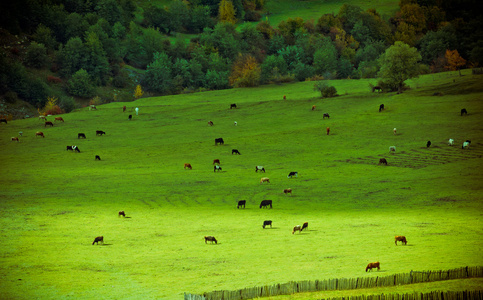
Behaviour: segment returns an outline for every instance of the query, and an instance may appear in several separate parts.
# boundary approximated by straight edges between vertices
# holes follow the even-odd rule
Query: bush
[[[334,86],[329,86],[326,82],[322,81],[319,81],[314,84],[314,90],[322,92],[321,93],[321,97],[324,98],[328,98],[337,96],[337,91]]]
[[[93,96],[95,91],[94,87],[91,83],[91,79],[88,73],[83,68],[75,73],[69,81],[67,89],[70,94],[76,96],[87,98]]]
[[[15,103],[18,99],[18,94],[13,91],[9,91],[5,94],[4,98],[7,103]]]
[[[59,103],[60,108],[67,113],[68,113],[75,109],[76,105],[76,103],[73,97],[69,97],[63,96],[65,97],[60,98]]]

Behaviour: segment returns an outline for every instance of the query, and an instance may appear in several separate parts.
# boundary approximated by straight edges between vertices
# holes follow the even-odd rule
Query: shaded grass
[[[453,83],[453,78],[424,76],[409,84],[419,87],[399,95],[370,93],[367,80],[332,81],[341,95],[332,99],[319,99],[310,82],[141,99],[135,102],[101,105],[96,112],[83,109],[62,116],[67,121],[46,129],[38,119],[19,120],[0,125],[0,156],[4,172],[0,175],[1,277],[0,288],[7,298],[25,299],[67,297],[94,298],[101,294],[112,299],[133,295],[146,298],[178,299],[185,292],[199,293],[222,289],[228,290],[300,280],[386,275],[414,270],[447,269],[470,265],[481,265],[481,158],[473,154],[481,150],[481,101],[482,91],[477,88],[482,78],[466,74]],[[433,161],[450,136],[458,143],[445,152],[451,158],[449,163],[429,163],[419,169],[391,166],[396,159],[399,165],[411,164],[416,156],[423,163]],[[380,273],[364,273],[365,266],[372,261],[381,261]],[[309,231],[291,235],[292,226],[309,221]],[[408,246],[394,246],[393,235],[407,235]],[[258,209],[262,199],[274,200],[274,209]],[[91,246],[94,236],[104,235],[106,245]],[[473,92],[460,95],[449,94],[458,88],[473,87]],[[218,245],[204,244],[203,235],[215,235]],[[223,172],[213,173],[212,160],[220,159]],[[473,141],[471,149],[464,151],[458,145],[467,138]],[[65,146],[76,144],[82,153],[66,152]],[[386,156],[390,166],[377,166],[379,156]],[[235,209],[239,199],[247,199],[247,209]],[[19,131],[25,132],[19,143],[9,141]],[[263,230],[263,220],[273,220],[273,228]],[[214,138],[224,137],[225,146],[214,146]],[[255,165],[265,165],[266,174],[255,173]],[[388,152],[389,145],[397,145],[399,151],[391,156]],[[271,184],[258,184],[261,176],[270,177]],[[298,178],[287,179],[289,171],[299,171]],[[458,111],[464,106],[470,114],[461,118]],[[431,96],[433,90],[442,90],[444,97]],[[293,196],[283,194],[283,188],[293,188]],[[35,131],[45,132],[46,138],[35,138]],[[183,170],[183,163],[191,163],[194,170]],[[118,210],[124,210],[129,218],[117,217]],[[424,148],[429,138],[437,148]],[[106,136],[95,136],[95,130],[105,130]],[[88,139],[76,139],[79,132],[85,132]],[[384,102],[387,109],[379,114],[378,106]],[[231,148],[237,148],[242,155],[231,155]],[[321,119],[324,112],[330,112],[331,119]],[[140,107],[140,116],[132,114],[135,107]],[[237,103],[238,109],[229,109],[230,103]],[[328,125],[332,130],[328,137],[324,131]],[[399,128],[397,137],[391,132],[394,127]],[[94,155],[101,155],[102,161],[94,161]],[[128,106],[128,112],[122,113],[122,105]],[[134,115],[132,121],[126,120],[129,113]]]

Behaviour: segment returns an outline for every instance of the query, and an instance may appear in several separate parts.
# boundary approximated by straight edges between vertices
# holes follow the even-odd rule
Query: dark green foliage
[[[317,74],[335,73],[337,67],[337,63],[338,57],[337,50],[330,38],[324,38],[322,44],[316,52],[315,51],[313,65]]]
[[[327,82],[323,81],[317,81],[314,85],[314,90],[318,91],[321,93],[321,97],[323,98],[327,98],[334,97],[337,95],[337,91],[335,87],[333,86],[329,86]]]
[[[212,47],[218,50],[218,52],[221,56],[230,60],[230,61],[234,61],[240,51],[241,47],[239,39],[239,34],[235,30],[234,24],[226,23],[218,23],[213,29],[205,28],[203,32],[200,36],[200,41],[204,46],[208,47]]]
[[[160,93],[167,93],[171,90],[173,77],[172,74],[172,63],[166,53],[161,53],[157,52],[159,53],[155,53],[153,62],[147,66],[147,69],[143,81],[142,85],[146,87],[147,90]]]
[[[7,103],[14,103],[18,100],[18,96],[16,92],[12,91],[9,91],[5,93],[4,98]]]
[[[305,64],[301,62],[297,62],[293,67],[292,72],[294,75],[296,80],[300,81],[304,81],[307,77],[308,78],[312,77],[315,73],[315,71],[313,67],[309,65]]]
[[[68,113],[75,109],[76,107],[76,103],[74,99],[71,97],[63,96],[59,98],[58,104],[61,109],[65,112]]]
[[[52,51],[57,48],[58,44],[53,35],[53,33],[51,29],[41,24],[39,24],[34,33],[32,36],[33,40],[40,44],[42,44],[46,47],[47,51]]]
[[[208,70],[206,73],[205,77],[204,86],[208,89],[224,89],[229,88],[229,75],[228,71],[222,72],[224,71]]]
[[[272,81],[277,82],[280,76],[287,74],[288,70],[287,64],[283,57],[278,55],[269,55],[264,61],[261,65],[261,82],[266,83]]]
[[[422,63],[430,64],[439,57],[444,56],[446,49],[455,49],[457,42],[457,38],[455,33],[454,26],[448,25],[441,29],[436,32],[432,31],[427,32],[425,36],[420,40],[419,45],[420,51],[422,58]]]
[[[43,44],[39,44],[35,42],[32,42],[27,48],[24,64],[27,66],[39,69],[48,66],[49,62],[49,57],[47,56],[47,52],[46,48]]]
[[[68,82],[67,87],[68,92],[72,95],[84,98],[89,98],[94,96],[95,89],[93,83],[92,85],[92,80],[87,71],[83,69],[78,70]]]
[[[67,42],[65,46],[61,47],[58,54],[58,61],[60,65],[60,71],[63,76],[69,77],[83,67],[86,63],[87,49],[80,38],[76,37],[71,39]]]
[[[186,28],[189,32],[197,34],[202,32],[205,27],[209,28],[213,28],[214,24],[215,24],[214,20],[210,16],[210,10],[208,6],[196,6],[191,10],[191,14],[188,23],[186,24]]]

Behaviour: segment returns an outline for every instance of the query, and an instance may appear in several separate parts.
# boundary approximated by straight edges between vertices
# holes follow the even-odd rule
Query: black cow
[[[241,207],[245,208],[246,200],[239,200],[238,202],[237,209],[239,209]]]
[[[72,146],[67,146],[66,149],[67,150],[75,151],[80,153],[80,151],[78,147],[74,145]]]
[[[215,165],[214,168],[214,172],[218,171],[222,171],[222,169],[219,165]]]
[[[241,153],[236,149],[232,149],[232,155],[235,154],[241,155]]]
[[[236,104],[231,104],[230,107],[230,109],[235,108],[236,110],[237,106]]]
[[[265,228],[265,226],[270,226],[272,229],[272,221],[270,220],[265,220],[262,227]]]
[[[121,216],[126,217],[125,214],[125,212],[123,211],[119,211],[118,216],[120,217]]]
[[[290,172],[288,176],[286,177],[290,178],[294,177],[292,176],[298,177],[298,172]]]
[[[426,147],[427,145],[428,149],[431,145],[431,141],[427,141]]]
[[[330,118],[330,115],[328,113],[324,113],[323,115],[323,119],[328,118]]]
[[[382,164],[387,165],[387,160],[385,158],[381,158],[379,161],[379,164]]]
[[[211,236],[206,236],[204,237],[205,241],[205,243],[206,245],[207,241],[211,241],[211,243],[215,242],[216,245],[217,243],[217,241],[215,237]]]
[[[463,114],[467,115],[467,111],[464,107],[462,110],[461,108],[461,116],[463,116]]]
[[[128,117],[128,120],[132,120],[132,116],[131,113]]]
[[[103,236],[98,236],[98,238],[97,236],[92,244],[93,246],[95,242],[96,243],[98,244],[100,241],[103,245],[104,244],[103,240]]]
[[[100,162],[101,159],[99,155],[96,155],[95,158],[95,160],[99,160]]]
[[[272,208],[272,200],[262,200],[260,204],[260,207],[258,208],[263,208],[261,207],[266,208],[267,206],[271,206],[269,207]]]
[[[96,130],[96,135],[105,135],[106,133],[104,131],[100,130]]]
[[[385,109],[384,104],[381,104],[379,107],[379,112],[380,112]]]
[[[223,138],[216,138],[215,141],[215,145],[219,144],[222,145],[224,144],[224,142]]]
[[[78,139],[82,138],[86,139],[86,137],[84,133],[78,133]]]
[[[1,118],[0,121],[0,123],[4,123],[7,124],[7,119],[3,118]]]
[[[53,127],[53,123],[49,121],[46,121],[44,127],[49,126]]]
[[[300,231],[302,232],[304,229],[308,228],[308,222],[305,222],[305,224],[304,222]]]
[[[374,86],[372,89],[372,92],[376,91],[381,92],[383,91],[382,87],[378,86]]]

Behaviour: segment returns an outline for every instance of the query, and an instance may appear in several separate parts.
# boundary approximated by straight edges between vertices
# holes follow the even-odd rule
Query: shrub
[[[327,98],[334,97],[337,95],[337,90],[334,88],[336,87],[330,86],[326,83],[328,82],[321,81],[317,81],[314,85],[314,90],[322,92],[321,93],[321,97],[323,98]]]
[[[67,89],[70,94],[76,96],[82,97],[84,98],[88,98],[94,95],[94,87],[91,83],[91,79],[88,73],[83,69],[81,69],[75,73],[69,81]]]
[[[7,103],[15,103],[17,101],[18,97],[17,93],[16,93],[13,91],[9,91],[5,94],[4,98]]]
[[[67,113],[68,113],[75,109],[76,105],[76,103],[73,97],[65,97],[67,96],[60,98],[59,105],[61,109]]]

